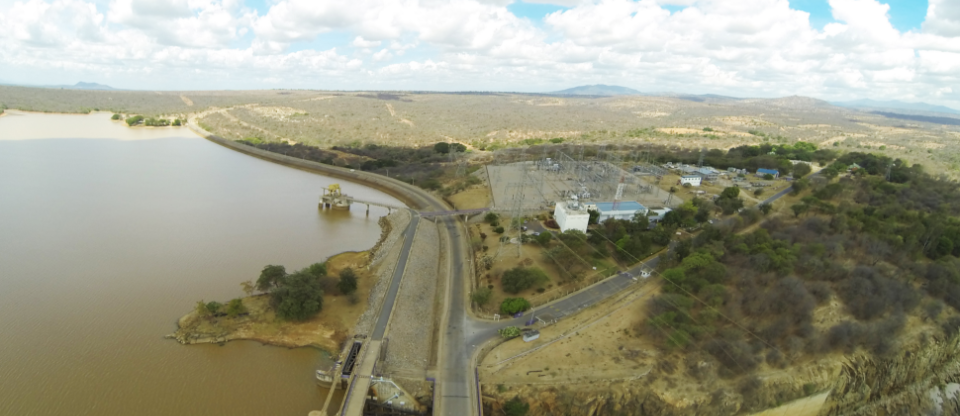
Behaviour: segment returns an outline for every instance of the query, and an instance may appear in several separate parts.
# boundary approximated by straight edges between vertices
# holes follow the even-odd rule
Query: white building
[[[607,202],[596,203],[596,210],[600,213],[598,220],[601,223],[609,219],[628,220],[632,220],[637,213],[647,215],[648,209],[637,202],[631,201],[624,201],[619,203]]]
[[[555,220],[560,228],[561,232],[573,229],[586,233],[589,222],[589,213],[586,206],[575,199],[565,202],[557,202],[554,213]]]
[[[702,181],[702,177],[697,175],[686,175],[681,177],[679,183],[681,186],[689,183],[691,186],[698,187],[700,186]]]

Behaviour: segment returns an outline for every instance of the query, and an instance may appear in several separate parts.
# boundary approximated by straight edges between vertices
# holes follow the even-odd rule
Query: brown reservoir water
[[[314,370],[322,352],[312,349],[286,349],[249,342],[187,346],[161,338],[175,329],[175,321],[200,299],[225,301],[242,295],[239,282],[256,278],[265,264],[284,264],[289,269],[300,268],[339,252],[370,249],[381,233],[377,220],[386,210],[323,213],[316,208],[321,189],[337,180],[277,165],[231,151],[198,137],[186,129],[131,129],[109,120],[109,115],[45,115],[17,113],[0,117],[0,335],[0,415],[304,415],[321,407],[326,392],[315,385]],[[394,204],[400,203],[385,194],[358,185],[341,183],[349,195]]]

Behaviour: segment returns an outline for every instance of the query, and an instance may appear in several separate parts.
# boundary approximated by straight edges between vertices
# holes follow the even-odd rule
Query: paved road
[[[442,409],[436,415],[470,415],[479,414],[477,400],[479,393],[476,389],[473,368],[470,361],[474,351],[467,348],[464,329],[467,322],[466,308],[470,307],[466,300],[464,282],[469,280],[462,272],[464,268],[464,259],[467,254],[464,250],[467,236],[463,235],[464,231],[453,218],[445,218],[441,228],[448,233],[451,246],[449,251],[451,259],[452,274],[448,280],[448,296],[450,296],[450,307],[448,311],[448,321],[440,351],[440,373],[437,382],[441,384],[437,404]]]
[[[792,191],[792,186],[786,188],[774,195],[761,202],[761,203],[757,205],[767,204],[771,204],[772,203],[783,196]]]
[[[373,340],[382,340],[393,308],[409,255],[420,218],[416,213],[412,213],[410,222],[407,228],[404,232],[404,243],[389,289],[387,293],[372,335]]]
[[[654,269],[660,261],[658,256],[623,273],[616,274],[598,283],[564,298],[538,307],[519,318],[509,318],[494,322],[484,320],[470,319],[467,323],[468,343],[471,354],[479,346],[490,339],[499,336],[498,330],[510,326],[524,326],[534,316],[545,321],[564,318],[603,301],[619,293],[638,282],[632,279],[643,280],[639,277],[642,269]]]

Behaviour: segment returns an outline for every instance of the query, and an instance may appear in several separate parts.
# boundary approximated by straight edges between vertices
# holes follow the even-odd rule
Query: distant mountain
[[[79,82],[72,86],[61,86],[59,87],[70,89],[95,90],[115,90],[115,88],[106,85],[95,83]]]
[[[920,102],[906,102],[897,100],[881,101],[866,99],[839,102],[832,102],[831,104],[842,107],[855,108],[889,109],[926,112],[931,112],[951,114],[960,114],[960,111],[946,106],[936,105]]]
[[[564,95],[605,96],[628,95],[641,95],[639,91],[625,87],[596,84],[598,85],[579,86],[552,93],[553,94]]]

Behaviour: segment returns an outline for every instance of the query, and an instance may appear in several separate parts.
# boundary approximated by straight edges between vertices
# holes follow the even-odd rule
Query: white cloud
[[[261,15],[238,0],[113,0],[99,8],[90,0],[0,0],[0,71],[39,77],[53,70],[88,80],[117,79],[121,86],[143,88],[144,77],[166,88],[244,88],[279,85],[320,88],[477,89],[548,91],[564,86],[599,82],[624,85],[648,91],[709,92],[746,96],[807,94],[832,99],[867,93],[872,97],[927,99],[960,108],[955,85],[960,85],[960,4],[954,0],[932,0],[922,30],[902,33],[890,24],[890,8],[877,0],[829,0],[834,20],[821,30],[811,27],[808,13],[791,9],[788,0],[534,0],[568,7],[537,22],[515,16],[507,8],[511,0],[271,0],[269,10]],[[685,6],[671,14],[664,5]]]
[[[922,26],[924,31],[934,34],[950,37],[960,37],[960,3],[955,0],[930,0],[926,19]]]
[[[382,42],[378,40],[376,41],[366,41],[362,36],[357,36],[351,43],[352,46],[359,48],[373,48],[379,46]]]

